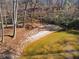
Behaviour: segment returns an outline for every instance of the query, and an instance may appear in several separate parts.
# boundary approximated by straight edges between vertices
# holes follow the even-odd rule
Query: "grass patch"
[[[72,34],[77,31],[71,31],[69,32],[58,32],[52,33],[34,42],[30,44],[26,47],[25,46],[23,54],[21,58],[21,59],[26,58],[28,57],[26,56],[30,56],[31,57],[31,56],[42,55],[54,54],[58,53],[61,54],[59,53],[65,53],[65,51],[69,51],[67,52],[75,50],[73,51],[79,51],[79,36],[78,38],[79,34],[78,33],[76,34]],[[74,52],[73,56],[75,54]],[[31,59],[31,58],[27,58],[30,59]],[[39,59],[41,58],[36,58]],[[64,55],[66,54],[62,54]],[[32,58],[32,59],[33,59],[34,58]],[[55,58],[54,57],[54,59],[55,59]]]

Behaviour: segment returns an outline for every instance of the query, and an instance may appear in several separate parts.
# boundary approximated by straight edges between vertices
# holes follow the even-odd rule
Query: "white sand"
[[[38,32],[38,33],[33,35],[30,37],[28,37],[29,40],[34,41],[39,39],[51,33],[50,31],[42,31]]]
[[[41,31],[33,35],[28,37],[22,42],[21,46],[25,45],[29,45],[28,44],[40,39],[41,38],[53,32],[51,31]]]

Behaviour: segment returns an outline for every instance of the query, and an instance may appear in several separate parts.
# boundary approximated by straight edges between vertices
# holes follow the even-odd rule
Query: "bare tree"
[[[25,9],[25,14],[23,23],[23,27],[24,27],[26,18],[27,12],[27,8],[29,1],[30,0],[25,0],[24,3],[24,9],[25,7],[24,11]]]
[[[2,7],[3,1],[0,1],[1,2],[0,5],[0,9],[1,17],[1,21],[2,33],[2,38],[1,42],[4,42],[4,29],[3,18],[2,11]]]
[[[13,22],[14,26],[13,37],[16,38],[16,31],[17,19],[17,3],[18,1],[17,0],[13,0]]]
[[[5,24],[7,28],[8,22],[6,16],[7,16],[8,10],[8,2],[9,1],[5,0]]]

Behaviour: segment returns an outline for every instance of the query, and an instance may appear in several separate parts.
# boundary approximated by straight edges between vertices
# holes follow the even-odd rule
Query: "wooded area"
[[[42,23],[49,23],[58,25],[67,29],[69,28],[73,28],[77,29],[79,28],[78,24],[79,26],[79,11],[78,13],[79,9],[79,0],[74,0],[76,1],[72,0],[48,0],[44,1],[38,0],[0,0],[0,20],[1,23],[0,27],[1,25],[2,39],[1,41],[5,40],[3,39],[4,37],[4,28],[11,27],[13,28],[13,34],[10,36],[15,37],[16,37],[16,27],[20,26],[22,27],[26,27],[24,26],[28,27],[25,25],[29,22],[32,24],[33,21],[38,21]]]
[[[74,33],[74,29],[76,32],[75,36],[74,34],[73,34],[75,37],[76,33],[78,37],[79,32],[78,34],[79,30],[79,0],[0,0],[0,45],[3,45],[3,46],[8,47],[6,46],[5,45],[7,44],[5,43],[9,43],[6,45],[13,46],[11,47],[13,48],[15,47],[16,49],[15,45],[17,46],[21,44],[21,41],[18,45],[17,42],[22,39],[23,39],[28,36],[31,36],[31,34],[36,33],[37,33],[41,30],[46,30],[60,32],[60,31],[64,31],[67,36],[69,34],[65,32],[68,31],[73,30]],[[29,35],[29,31],[31,31],[30,33]],[[13,45],[10,44],[12,43]],[[27,35],[26,37],[26,33]],[[1,48],[2,46],[0,46]]]

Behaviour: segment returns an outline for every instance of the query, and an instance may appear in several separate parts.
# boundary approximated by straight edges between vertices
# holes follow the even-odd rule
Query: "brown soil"
[[[24,39],[25,34],[29,32],[24,29],[26,28],[17,28],[16,31],[16,38],[14,38],[10,36],[12,33],[12,29],[10,27],[9,29],[5,29],[5,30],[4,34],[5,32],[4,37],[4,43],[0,43],[1,45],[0,46],[1,48],[0,49],[3,47],[9,47],[14,49],[18,49],[16,48],[20,45],[20,41]]]
[[[15,54],[18,50],[19,49],[21,48],[20,44],[21,46],[22,41],[24,41],[26,37],[26,34],[27,36],[30,30],[28,30],[25,28],[17,28],[16,31],[16,38],[11,37],[10,35],[12,35],[13,31],[13,29],[11,28],[7,28],[9,29],[5,28],[4,33],[5,33],[4,36],[4,43],[1,43],[0,41],[0,54],[4,52],[6,48],[7,49],[10,48],[16,51]]]

